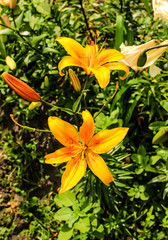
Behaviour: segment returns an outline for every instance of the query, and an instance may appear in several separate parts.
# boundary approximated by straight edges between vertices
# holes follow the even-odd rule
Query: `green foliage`
[[[1,78],[0,83],[0,138],[0,239],[7,239],[78,240],[106,239],[137,240],[160,240],[167,239],[168,233],[168,210],[167,206],[168,194],[168,158],[167,129],[168,124],[167,115],[168,110],[167,51],[155,64],[163,70],[159,74],[152,78],[147,70],[135,72],[131,68],[127,79],[120,80],[118,72],[112,71],[109,85],[102,90],[92,75],[81,95],[73,89],[68,75],[68,71],[64,70],[65,76],[59,77],[58,64],[67,53],[56,40],[57,37],[64,36],[74,39],[85,46],[89,37],[102,47],[103,43],[106,48],[115,48],[119,50],[120,45],[123,41],[127,45],[142,44],[152,39],[168,39],[168,25],[159,19],[153,21],[152,1],[142,0],[108,1],[89,0],[91,1],[19,0],[13,12],[7,6],[1,6],[1,14],[7,14],[11,22],[11,28],[0,27],[0,73],[8,72],[28,84],[39,93],[43,100],[55,105],[51,108],[41,103],[31,104],[17,96]],[[50,115],[59,117],[77,126],[81,126],[81,110],[89,109],[95,119],[95,133],[102,130],[120,127],[130,127],[126,139],[108,153],[102,155],[108,166],[115,180],[106,187],[88,168],[85,175],[75,188],[64,193],[58,194],[61,179],[64,169],[63,165],[55,167],[44,164],[44,156],[62,146],[48,133],[23,130],[13,123],[9,115],[13,113],[18,123],[37,129],[48,129],[47,120]],[[72,67],[80,79],[83,88],[88,78],[80,68]],[[10,56],[17,63],[17,69],[11,70],[6,64],[6,56]],[[117,92],[109,103],[108,99],[115,93],[117,80],[119,84]],[[75,119],[72,111],[76,112]],[[98,114],[102,107],[102,112]]]

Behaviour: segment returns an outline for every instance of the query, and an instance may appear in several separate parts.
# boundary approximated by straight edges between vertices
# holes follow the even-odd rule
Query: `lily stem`
[[[102,108],[98,111],[99,112],[95,114],[94,119],[104,110],[104,108],[108,107],[107,106],[111,101],[114,97],[117,91],[118,87],[118,80],[116,83],[116,87],[115,91],[113,95],[107,99],[107,101],[103,104]]]
[[[32,127],[24,126],[15,121],[14,116],[13,118],[13,114],[10,115],[10,116],[13,122],[17,125],[23,128],[24,129],[35,132],[35,131],[42,132],[52,132],[50,130],[46,130],[33,128]]]
[[[94,40],[93,37],[92,33],[90,29],[88,21],[86,15],[83,5],[83,0],[79,0],[79,1],[83,15],[85,20],[86,26],[86,28],[90,35],[92,42]]]
[[[13,31],[25,42],[28,46],[39,54],[48,59],[51,59],[49,57],[41,52],[30,44],[20,33],[17,29],[18,28],[15,29],[11,27],[9,27],[1,23],[0,24],[0,25]],[[14,20],[14,24],[16,28],[16,23]],[[54,59],[53,61],[55,62]]]
[[[68,112],[72,114],[76,114],[76,112],[75,112],[70,109],[63,108],[58,106],[56,106],[42,99],[40,101],[48,106],[52,108],[55,108],[56,111],[58,109],[67,113],[68,113]]]

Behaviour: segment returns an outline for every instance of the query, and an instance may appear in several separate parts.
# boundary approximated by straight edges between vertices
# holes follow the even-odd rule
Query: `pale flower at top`
[[[6,6],[8,6],[12,9],[14,9],[16,5],[17,0],[0,0],[0,4]]]
[[[154,65],[154,64],[159,57],[165,52],[168,47],[168,46],[155,49],[147,51],[146,53],[147,57],[147,60],[144,66],[142,67],[137,66],[137,62],[140,55],[146,50],[152,47],[159,46],[163,45],[168,44],[168,40],[161,42],[158,40],[152,40],[148,42],[147,43],[136,46],[137,45],[129,46],[125,46],[125,44],[123,42],[120,47],[122,55],[123,54],[125,58],[125,59],[121,61],[123,63],[135,70],[135,71],[142,70],[150,66],[150,67],[149,71],[151,76],[154,77],[158,74],[160,73],[161,69]]]
[[[154,13],[154,20],[158,19],[156,18],[161,18],[163,20],[168,23],[168,0],[154,0],[152,1]]]
[[[126,72],[126,76],[128,75],[129,71],[128,67],[124,64],[117,61],[124,59],[124,56],[118,51],[114,49],[104,49],[100,48],[93,42],[92,41],[90,45],[86,45],[84,48],[81,44],[74,40],[70,38],[64,37],[60,37],[56,39],[65,49],[70,55],[63,58],[59,63],[58,67],[60,75],[62,76],[65,74],[61,71],[66,67],[75,66],[80,67],[85,71],[87,75],[91,75],[93,74],[97,80],[101,88],[103,88],[107,86],[110,80],[110,70],[122,70]]]

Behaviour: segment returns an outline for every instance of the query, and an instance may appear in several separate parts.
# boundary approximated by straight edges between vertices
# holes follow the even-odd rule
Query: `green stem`
[[[79,0],[79,1],[81,8],[84,18],[86,24],[86,28],[90,35],[92,41],[94,41],[92,33],[90,29],[88,21],[86,15],[83,5],[83,0]]]
[[[10,9],[12,10],[12,16],[15,28],[16,30],[17,28],[14,15],[14,9]]]
[[[66,108],[68,109],[57,106],[54,105],[45,101],[46,100],[41,99],[40,101],[48,106],[52,108],[55,108],[56,111],[58,109],[67,113],[69,112],[71,114],[76,114],[76,112],[72,111],[73,110]]]
[[[52,132],[50,130],[46,130],[33,128],[32,127],[24,126],[15,121],[15,120],[12,114],[10,116],[13,122],[17,125],[23,128],[24,129],[35,132],[35,131],[42,132]]]
[[[79,105],[83,96],[85,92],[86,88],[89,78],[88,75],[84,85],[83,90],[82,90],[80,95],[78,99],[78,105],[77,103],[74,109],[74,113],[76,113]]]
[[[39,54],[48,59],[50,59],[48,56],[42,53],[37,49],[30,44],[20,33],[18,30],[11,27],[9,27],[1,23],[0,24],[0,25],[13,31],[25,42],[28,46]],[[16,25],[15,21],[14,24],[15,25]],[[55,62],[53,58],[52,60]]]
[[[108,107],[107,106],[111,101],[114,97],[117,91],[118,87],[118,82],[116,82],[116,87],[115,91],[113,95],[106,100],[108,101],[106,101],[98,112],[98,113],[95,114],[94,119],[104,110],[104,108]]]
[[[83,90],[82,90],[80,95],[77,100],[78,100],[78,101],[74,109],[73,108],[74,112],[74,118],[77,126],[79,129],[79,122],[77,116],[76,116],[79,105],[84,94],[86,89],[89,77],[87,75],[87,78],[84,85]]]

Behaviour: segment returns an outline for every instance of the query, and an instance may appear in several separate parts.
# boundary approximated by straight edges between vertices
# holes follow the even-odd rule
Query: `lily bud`
[[[45,76],[44,81],[44,83],[45,87],[49,87],[49,81],[48,76]]]
[[[0,4],[5,5],[3,6],[8,6],[12,9],[14,9],[16,5],[17,0],[0,0]]]
[[[11,24],[8,16],[6,15],[8,14],[2,14],[1,17],[3,19],[4,23],[7,27],[11,27]]]
[[[22,81],[9,74],[5,72],[2,75],[5,81],[9,86],[10,87],[19,95],[23,98],[29,101],[34,102],[40,101],[41,99],[40,95],[32,89],[32,88]]]
[[[81,85],[79,79],[75,73],[72,69],[69,69],[69,76],[71,80],[73,86],[75,90],[76,91],[80,91],[81,89]]]
[[[9,56],[7,56],[5,60],[6,60],[6,63],[8,67],[12,70],[14,70],[16,68],[16,64],[14,60]]]

